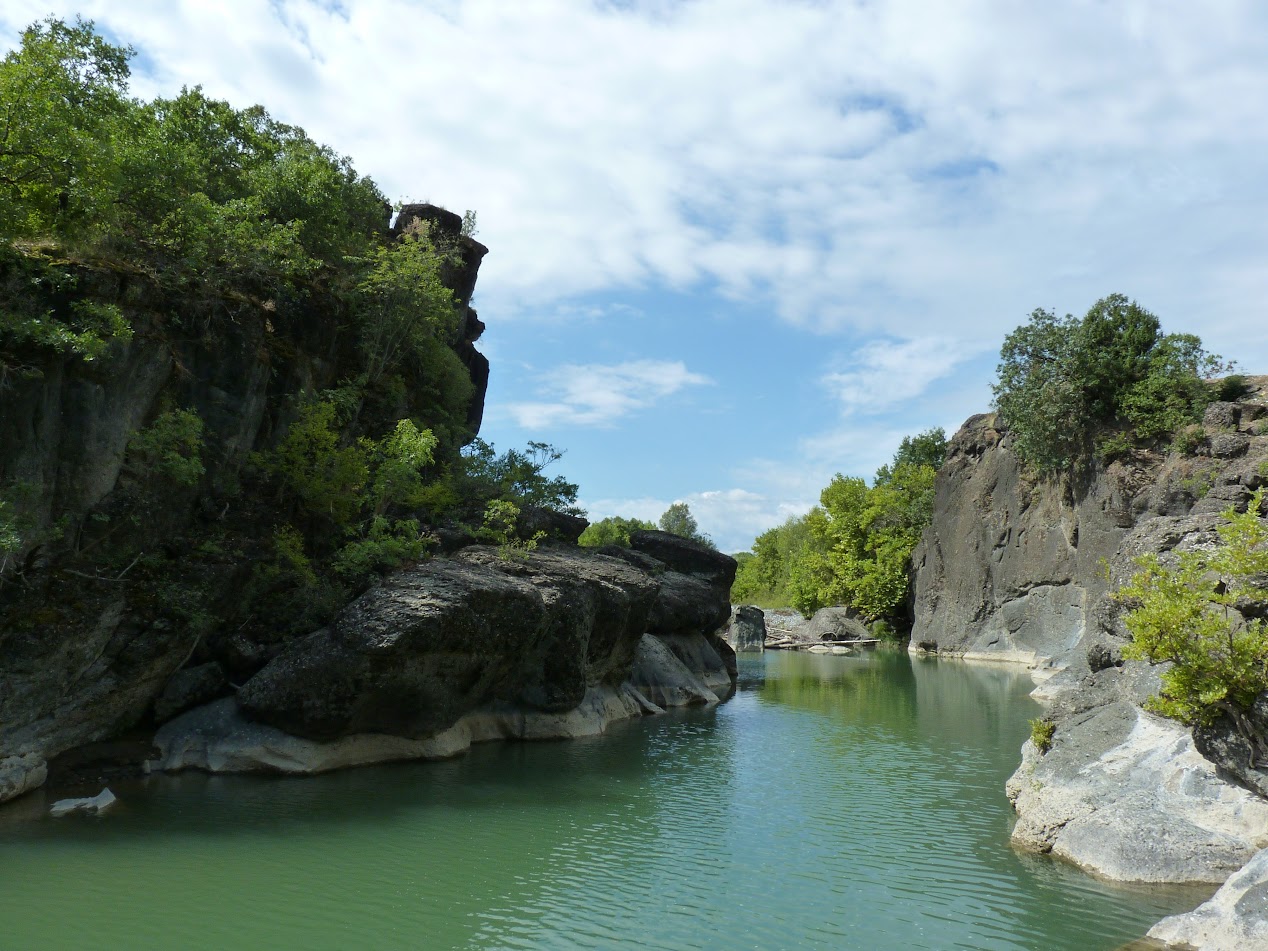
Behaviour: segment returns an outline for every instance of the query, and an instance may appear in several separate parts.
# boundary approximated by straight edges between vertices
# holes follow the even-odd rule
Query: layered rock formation
[[[561,738],[601,733],[611,721],[662,711],[663,707],[718,703],[734,687],[734,656],[718,634],[717,616],[726,617],[733,560],[659,532],[642,534],[624,559],[564,546],[514,556],[480,545],[399,573],[343,610],[331,626],[293,642],[230,697],[190,711],[162,727],[154,739],[161,753],[153,768],[310,773],[392,759],[446,757],[487,740]],[[698,597],[684,601],[684,590],[695,590]]]
[[[1141,710],[1143,700],[1158,689],[1157,671],[1140,662],[1123,662],[1118,651],[1127,638],[1119,604],[1108,595],[1131,575],[1138,555],[1211,543],[1220,512],[1232,505],[1243,510],[1252,491],[1268,482],[1268,378],[1259,377],[1242,402],[1212,404],[1206,415],[1202,442],[1194,456],[1139,454],[1058,484],[1037,482],[1025,475],[993,415],[973,416],[950,442],[946,464],[938,475],[933,523],[914,553],[913,647],[976,660],[1022,662],[1032,669],[1055,729],[1051,749],[1043,755],[1028,741],[1008,791],[1020,815],[1013,839],[1018,846],[1051,852],[1107,877],[1132,881],[1223,881],[1268,844],[1268,806],[1244,750],[1227,723],[1199,734],[1197,744],[1187,729]]]

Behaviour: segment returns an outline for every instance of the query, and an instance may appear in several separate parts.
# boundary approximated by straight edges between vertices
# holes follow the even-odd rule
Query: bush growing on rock
[[[993,390],[997,409],[1011,434],[1014,448],[1025,464],[1046,477],[1070,470],[1097,450],[1105,457],[1119,455],[1138,445],[1167,445],[1184,425],[1200,421],[1203,410],[1216,394],[1206,380],[1229,366],[1203,349],[1199,337],[1186,334],[1162,334],[1158,318],[1121,294],[1113,294],[1096,302],[1083,318],[1058,317],[1052,312],[1037,308],[1026,323],[1005,337]]]
[[[578,540],[578,544],[584,547],[598,547],[609,544],[613,544],[628,548],[630,544],[630,536],[633,531],[642,530],[657,530],[657,525],[649,521],[636,518],[627,518],[619,516],[612,516],[590,524],[582,533]]]
[[[1268,576],[1268,524],[1262,516],[1264,489],[1253,494],[1246,512],[1226,509],[1215,546],[1190,548],[1176,553],[1173,565],[1152,554],[1137,559],[1139,570],[1115,595],[1129,607],[1124,619],[1133,641],[1123,648],[1123,657],[1173,665],[1162,674],[1163,691],[1147,703],[1150,709],[1188,724],[1208,724],[1221,714],[1228,714],[1260,760],[1268,753],[1265,741],[1252,730],[1247,717],[1257,698],[1268,689],[1268,629],[1263,618],[1243,618],[1237,607],[1268,600],[1263,580]]]

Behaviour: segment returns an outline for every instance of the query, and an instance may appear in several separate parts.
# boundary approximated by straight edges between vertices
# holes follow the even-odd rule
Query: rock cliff
[[[115,735],[147,717],[155,700],[186,663],[213,663],[223,671],[204,683],[250,676],[283,647],[287,636],[249,610],[237,617],[256,564],[273,549],[278,504],[250,483],[253,453],[269,448],[296,418],[301,396],[340,387],[359,365],[359,345],[335,294],[288,286],[266,301],[244,293],[187,314],[180,295],[126,264],[76,264],[63,296],[110,305],[125,314],[133,332],[93,363],[52,353],[27,372],[8,376],[0,389],[0,516],[21,518],[22,545],[4,554],[0,578],[0,761],[33,753],[42,760],[76,746]],[[405,380],[402,390],[366,388],[360,417],[413,417],[441,432],[451,451],[474,436],[481,417],[489,364],[473,346],[483,327],[469,302],[485,247],[461,234],[461,218],[432,205],[410,205],[396,219],[397,232],[417,221],[431,223],[433,238],[455,248],[442,277],[458,301],[458,331],[440,345],[445,387],[437,390],[436,366]],[[136,434],[175,406],[197,421],[201,455],[199,472],[187,480],[172,480],[136,451]]]
[[[1256,377],[1243,400],[1210,405],[1192,455],[1140,453],[1058,483],[1034,481],[1020,468],[1006,432],[992,415],[974,416],[953,438],[937,482],[933,522],[914,553],[912,648],[976,660],[1024,663],[1031,668],[1055,728],[1051,749],[1042,754],[1029,740],[1008,790],[1020,816],[1012,838],[1021,847],[1051,852],[1106,877],[1132,881],[1224,881],[1268,844],[1268,776],[1252,769],[1229,724],[1198,734],[1141,710],[1142,701],[1159,688],[1158,671],[1141,662],[1123,662],[1118,650],[1127,638],[1119,604],[1107,596],[1133,573],[1134,557],[1211,543],[1220,512],[1232,505],[1244,511],[1251,492],[1268,482],[1268,378]]]

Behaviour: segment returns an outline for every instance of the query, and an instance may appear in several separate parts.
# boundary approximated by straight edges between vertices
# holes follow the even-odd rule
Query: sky
[[[489,247],[473,302],[488,328],[479,345],[493,364],[482,436],[501,450],[543,440],[566,451],[556,470],[578,484],[591,519],[617,514],[651,519],[681,500],[725,552],[746,549],[756,534],[808,509],[834,473],[870,477],[907,435],[940,425],[950,434],[971,414],[988,410],[1000,342],[1037,307],[1080,315],[1105,294],[1123,292],[1160,317],[1165,331],[1191,332],[1250,374],[1268,370],[1268,3],[1250,0],[668,0],[223,0],[6,0],[0,11],[0,49],[15,47],[23,27],[49,14],[90,18],[113,41],[134,46],[132,93],[146,99],[194,85],[241,108],[256,103],[348,157],[391,198],[477,211],[478,239]]]

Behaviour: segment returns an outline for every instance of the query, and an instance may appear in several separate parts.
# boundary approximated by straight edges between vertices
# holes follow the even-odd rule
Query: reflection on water
[[[1006,845],[1012,817],[1002,790],[1036,707],[1026,696],[1030,682],[1012,671],[878,653],[847,657],[781,653],[742,658],[740,690],[726,706],[616,725],[605,738],[559,743],[485,746],[453,762],[376,767],[305,780],[187,775],[157,778],[125,791],[118,811],[99,819],[0,823],[0,947],[10,948],[608,948],[1111,949],[1139,935],[1159,916],[1194,905],[1203,895],[1184,889],[1107,887],[1046,858],[1016,855]]]

